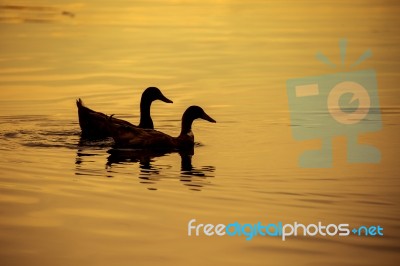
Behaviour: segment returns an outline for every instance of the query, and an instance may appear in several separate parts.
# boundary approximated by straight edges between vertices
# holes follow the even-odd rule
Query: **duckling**
[[[108,124],[110,122],[108,116],[103,113],[95,111],[83,105],[83,101],[79,98],[76,102],[78,109],[79,122],[82,132],[82,136],[86,138],[103,138],[110,137],[111,135]],[[138,127],[143,128],[150,129],[154,129],[153,121],[152,121],[150,113],[150,109],[152,102],[156,100],[160,100],[167,103],[173,103],[172,101],[164,96],[158,88],[154,87],[149,87],[142,93],[140,105],[140,122]],[[136,126],[127,121],[120,119],[112,118],[112,123],[115,123],[117,125],[122,125],[132,127],[136,127]]]
[[[205,110],[198,106],[189,106],[184,113],[182,117],[181,131],[179,136],[175,137],[170,136],[162,132],[155,130],[144,129],[113,123],[112,116],[109,118],[110,124],[109,122],[110,131],[115,143],[115,148],[130,148],[147,149],[167,151],[182,150],[189,150],[194,148],[194,136],[191,128],[194,120],[200,118],[213,123],[217,122],[203,111]]]

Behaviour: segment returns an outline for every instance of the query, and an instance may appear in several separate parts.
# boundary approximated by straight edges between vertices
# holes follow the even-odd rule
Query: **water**
[[[399,49],[398,14],[400,7],[397,2],[354,1],[350,3],[295,1],[200,1],[74,1],[39,1],[28,5],[22,1],[2,1],[0,8],[0,172],[0,265],[160,265],[289,265],[395,265],[399,258],[399,168],[398,164],[400,99],[398,91]],[[382,131],[360,135],[360,142],[377,146],[382,152],[381,164],[350,164],[346,162],[346,140],[342,135],[334,139],[333,167],[325,169],[298,168],[298,156],[302,151],[319,147],[319,140],[295,141],[292,136],[286,90],[286,79],[336,72],[316,59],[315,54],[320,50],[342,72],[338,42],[343,36],[348,38],[346,66],[353,64],[365,50],[371,49],[374,54],[354,70],[374,68],[377,74],[383,126]],[[91,142],[80,139],[75,101],[79,96],[91,108],[137,123],[140,93],[148,86],[158,86],[175,104],[153,103],[152,114],[156,128],[172,135],[179,134],[181,114],[192,104],[201,105],[217,122],[196,121],[193,128],[197,144],[191,161],[175,153],[157,157],[140,154],[131,160],[110,160],[110,141]],[[255,223],[259,222],[346,223],[353,225],[380,225],[384,227],[384,237],[290,237],[285,241],[272,237],[256,237],[249,242],[243,237],[187,237],[187,224],[193,217],[199,223]]]

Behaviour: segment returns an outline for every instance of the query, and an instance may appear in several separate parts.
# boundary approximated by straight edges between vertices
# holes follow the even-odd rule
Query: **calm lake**
[[[397,265],[400,260],[400,166],[399,162],[400,100],[399,86],[400,56],[400,3],[395,1],[274,1],[204,0],[134,1],[4,0],[0,4],[0,265]],[[373,132],[359,132],[358,143],[370,144],[381,151],[380,163],[348,163],[346,134],[334,134],[331,167],[301,168],[298,159],[304,151],[321,148],[321,139],[296,140],[292,124],[286,82],[292,78],[312,77],[367,69],[375,71],[382,128]],[[196,145],[192,158],[181,157],[177,152],[154,158],[141,154],[134,158],[115,160],[109,155],[113,140],[93,141],[81,140],[75,100],[80,97],[88,107],[138,124],[140,94],[149,86],[157,86],[173,103],[153,102],[152,117],[156,129],[175,136],[179,134],[182,114],[189,105],[200,105],[217,123],[195,120],[193,127]],[[188,235],[188,222],[196,218],[194,225],[205,224],[258,223],[349,224],[349,230],[363,226],[381,226],[384,236],[359,236],[350,232],[348,236],[299,235],[285,238],[259,235],[247,240],[245,235],[227,236]],[[350,67],[369,49],[373,54],[356,66]],[[323,53],[331,64],[318,60],[316,53]],[[345,58],[340,48],[345,38],[347,42]]]

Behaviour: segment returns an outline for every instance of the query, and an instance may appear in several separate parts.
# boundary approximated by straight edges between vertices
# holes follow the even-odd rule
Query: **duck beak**
[[[204,112],[202,116],[200,117],[203,119],[210,122],[215,123],[216,123],[216,121]]]
[[[173,101],[167,98],[162,94],[161,93],[159,100],[160,100],[166,103],[173,103]]]

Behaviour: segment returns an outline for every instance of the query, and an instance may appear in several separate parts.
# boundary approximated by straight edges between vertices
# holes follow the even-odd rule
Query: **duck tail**
[[[78,109],[84,107],[83,100],[82,102],[81,98],[79,98],[76,100],[76,104],[78,108]]]

